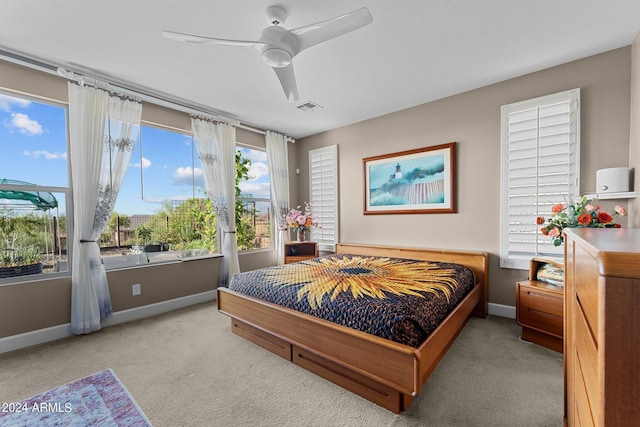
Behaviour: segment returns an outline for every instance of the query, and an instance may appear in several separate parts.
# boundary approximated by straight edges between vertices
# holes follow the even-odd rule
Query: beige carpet
[[[87,336],[73,337],[52,343],[0,355],[0,402],[13,402],[111,367],[155,426],[308,426],[339,427],[376,426],[561,426],[563,397],[562,355],[518,339],[520,329],[513,320],[497,317],[471,320],[426,384],[422,393],[404,414],[396,415],[308,372],[230,333],[228,318],[216,311],[214,303],[205,303],[159,316],[112,327]]]

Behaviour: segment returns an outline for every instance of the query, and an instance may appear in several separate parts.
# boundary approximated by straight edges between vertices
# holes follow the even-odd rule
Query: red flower
[[[586,226],[592,223],[592,220],[591,215],[587,214],[583,214],[578,217],[578,222],[583,225]]]
[[[545,220],[545,218],[543,217],[537,217],[536,223],[537,225],[541,225],[544,224]]]
[[[556,214],[563,210],[564,208],[563,204],[556,204],[558,205],[554,205],[551,210],[552,210],[552,213]]]
[[[545,227],[541,228],[541,230],[542,234],[546,236],[547,234],[548,236],[548,231],[546,227]]]
[[[615,228],[621,228],[621,224],[617,223],[613,225],[615,225]]]
[[[606,212],[598,212],[597,217],[597,218],[600,223],[607,224],[613,221],[613,219],[611,215]]]

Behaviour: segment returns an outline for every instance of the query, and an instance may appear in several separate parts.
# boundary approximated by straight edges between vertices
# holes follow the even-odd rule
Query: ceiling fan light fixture
[[[292,61],[292,55],[287,51],[283,49],[279,48],[271,48],[263,51],[262,56],[263,60],[268,64],[273,67],[278,68],[282,68],[288,66]]]

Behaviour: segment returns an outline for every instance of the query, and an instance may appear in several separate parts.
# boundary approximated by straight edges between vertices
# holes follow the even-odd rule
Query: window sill
[[[196,251],[168,251],[166,252],[154,252],[126,255],[114,257],[107,257],[103,259],[105,270],[110,271],[132,268],[166,264],[199,260],[213,258],[222,257],[222,254],[217,253],[209,254],[207,253],[203,254]]]
[[[272,247],[268,247],[270,248],[265,248],[255,249],[240,251],[238,253],[239,256],[256,254],[258,253],[269,252],[273,252],[275,249]]]

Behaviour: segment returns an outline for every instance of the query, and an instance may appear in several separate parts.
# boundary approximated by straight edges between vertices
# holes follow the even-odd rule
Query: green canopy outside
[[[0,199],[22,200],[31,202],[38,210],[48,210],[58,207],[57,199],[50,192],[10,190],[0,190]],[[27,182],[5,179],[0,179],[0,184],[17,185],[15,186],[28,185],[32,186],[35,185]]]

